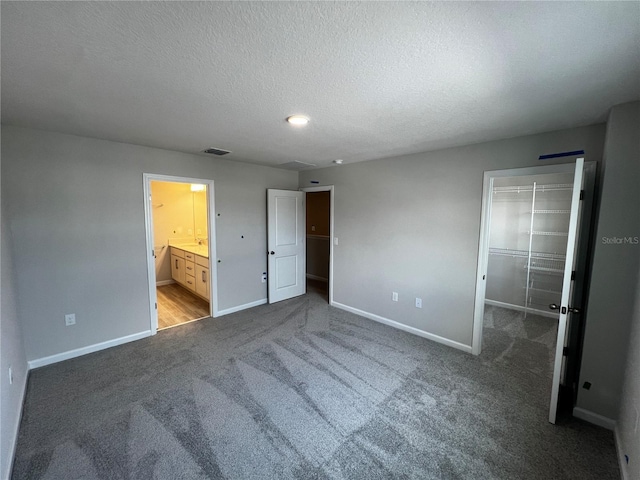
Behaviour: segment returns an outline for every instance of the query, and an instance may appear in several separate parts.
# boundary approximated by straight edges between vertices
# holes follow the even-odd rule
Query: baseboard
[[[167,280],[157,281],[156,284],[157,287],[167,285],[176,283],[176,281],[172,279]]]
[[[328,282],[328,279],[323,277],[322,277],[307,273],[306,276],[306,278],[323,282]]]
[[[573,416],[593,424],[607,429],[613,431],[616,427],[616,421],[607,417],[597,414],[588,410],[577,407],[574,407],[573,412]]]
[[[333,301],[332,306],[364,317],[375,321],[428,339],[468,353],[472,353],[472,347],[425,331],[418,329],[378,315]]]
[[[622,445],[619,434],[619,428],[616,423],[614,430],[614,440],[616,448],[621,476],[622,480],[629,480],[627,473],[628,465],[626,460],[625,455],[622,449]]]
[[[99,343],[49,356],[38,359],[28,361],[29,369],[37,368],[62,361],[98,351],[151,336],[152,334],[150,330],[145,331],[130,335]]]
[[[6,480],[10,479],[14,464],[17,445],[17,441],[24,408],[24,404],[29,375],[29,371],[27,370],[22,387],[19,405],[18,420],[15,427],[9,448],[9,454],[7,464],[8,470],[2,473],[2,479]]]
[[[222,316],[226,315],[251,308],[262,305],[266,304],[268,301],[267,297],[256,301],[230,308],[218,311],[215,315],[216,318]]]
[[[510,304],[503,302],[487,299],[485,299],[485,304],[499,307],[507,309],[525,312],[546,317],[551,318],[558,320],[558,314],[541,310],[526,308],[522,306]]]

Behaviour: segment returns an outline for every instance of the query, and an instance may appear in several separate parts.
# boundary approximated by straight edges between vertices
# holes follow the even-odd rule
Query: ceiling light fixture
[[[286,118],[287,122],[291,124],[292,125],[299,126],[303,126],[308,124],[309,122],[309,118],[305,116],[301,115],[292,115]]]
[[[335,159],[337,160],[333,160],[333,163],[338,165],[342,165],[343,164],[343,160],[341,159]]]

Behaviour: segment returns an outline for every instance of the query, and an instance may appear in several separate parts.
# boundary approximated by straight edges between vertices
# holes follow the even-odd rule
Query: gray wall
[[[1,227],[0,264],[1,273],[0,282],[0,417],[0,469],[0,478],[8,480],[11,466],[13,452],[27,378],[27,365],[23,342],[22,329],[18,321],[14,280],[11,243],[6,226],[5,201],[0,205],[2,223]],[[14,381],[10,385],[8,373],[9,366],[12,367]]]
[[[640,478],[640,428],[637,423],[640,412],[640,272],[638,272],[638,280],[636,285],[635,306],[633,311],[631,331],[624,378],[617,429],[619,452],[623,455],[629,455],[630,461],[627,466],[624,462],[622,468],[627,479]]]
[[[579,388],[577,407],[584,409],[615,420],[618,413],[625,363],[625,353],[633,317],[634,299],[640,261],[640,245],[628,243],[607,243],[603,238],[640,237],[640,101],[613,107],[609,117],[604,154],[604,172],[588,305],[580,385],[587,381],[592,384],[590,390]]]
[[[335,185],[335,234],[340,244],[334,247],[334,301],[363,310],[465,345],[471,345],[483,177],[484,171],[550,164],[537,160],[541,154],[585,149],[587,161],[600,161],[603,150],[605,125],[591,126],[406,156],[302,172],[300,178],[300,187],[311,186],[310,180],[317,180],[322,185]],[[422,297],[423,309],[414,308],[415,297]],[[391,302],[392,291],[399,292],[399,302]]]
[[[194,155],[93,139],[14,127],[3,127],[2,143],[4,194],[9,226],[13,241],[18,297],[18,311],[24,334],[27,358],[31,360],[149,330],[149,305],[143,198],[143,172],[210,179],[215,180],[217,254],[221,260],[218,271],[219,309],[226,309],[266,298],[266,284],[261,283],[261,273],[266,270],[266,188],[297,188],[297,173],[271,168],[231,162],[208,156]],[[64,313],[76,313],[77,325],[70,327],[64,325]]]

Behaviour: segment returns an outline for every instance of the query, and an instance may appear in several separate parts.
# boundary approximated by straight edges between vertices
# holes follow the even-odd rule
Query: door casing
[[[330,237],[329,242],[330,246],[329,257],[329,274],[328,285],[329,305],[333,305],[333,289],[334,271],[333,267],[334,251],[334,185],[328,185],[326,186],[304,187],[299,189],[300,191],[307,192],[317,192],[330,191],[330,209],[329,213],[330,231]]]
[[[472,345],[472,352],[475,356],[482,352],[482,338],[484,318],[484,309],[486,293],[486,278],[489,254],[489,236],[491,221],[491,195],[494,179],[502,177],[535,175],[559,173],[574,173],[576,162],[543,166],[493,171],[488,171],[484,173],[478,260],[476,283],[476,296],[475,300]],[[592,199],[592,192],[595,178],[596,162],[586,162],[583,171],[586,176],[584,185],[591,190],[587,195],[588,201],[583,205],[582,222],[577,228],[580,244],[575,246],[581,256],[574,262],[578,265],[582,264],[584,275],[588,275],[588,268],[584,265],[588,250],[589,238],[589,230],[591,217]],[[587,279],[581,279],[583,282],[577,282],[573,285],[578,288],[577,297],[581,299],[583,284]],[[556,346],[556,351],[561,351],[562,347]]]
[[[210,271],[210,300],[209,305],[211,317],[218,317],[218,310],[217,265],[215,219],[213,215],[215,208],[214,180],[195,178],[143,173],[143,184],[146,240],[147,274],[148,278],[149,298],[150,329],[153,336],[157,333],[158,325],[156,281],[153,230],[153,219],[151,197],[151,181],[202,184],[207,185],[207,201],[208,243]]]

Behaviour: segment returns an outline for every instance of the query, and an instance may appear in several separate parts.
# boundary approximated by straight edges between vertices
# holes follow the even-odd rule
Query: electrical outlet
[[[266,283],[267,281],[267,272],[263,272],[261,277],[262,283]]]
[[[317,226],[313,225],[311,226],[311,230],[315,232],[316,231],[316,227]]]
[[[422,299],[416,297],[415,302],[416,309],[417,308],[422,308]]]
[[[65,325],[68,326],[75,325],[76,323],[76,321],[75,314],[65,314]]]
[[[11,364],[8,368],[9,383],[10,385],[13,384],[13,377]]]
[[[339,241],[337,237],[334,237],[334,245],[337,245],[335,246],[339,245]]]
[[[397,302],[398,300],[398,293],[396,292],[392,292],[392,301]]]

